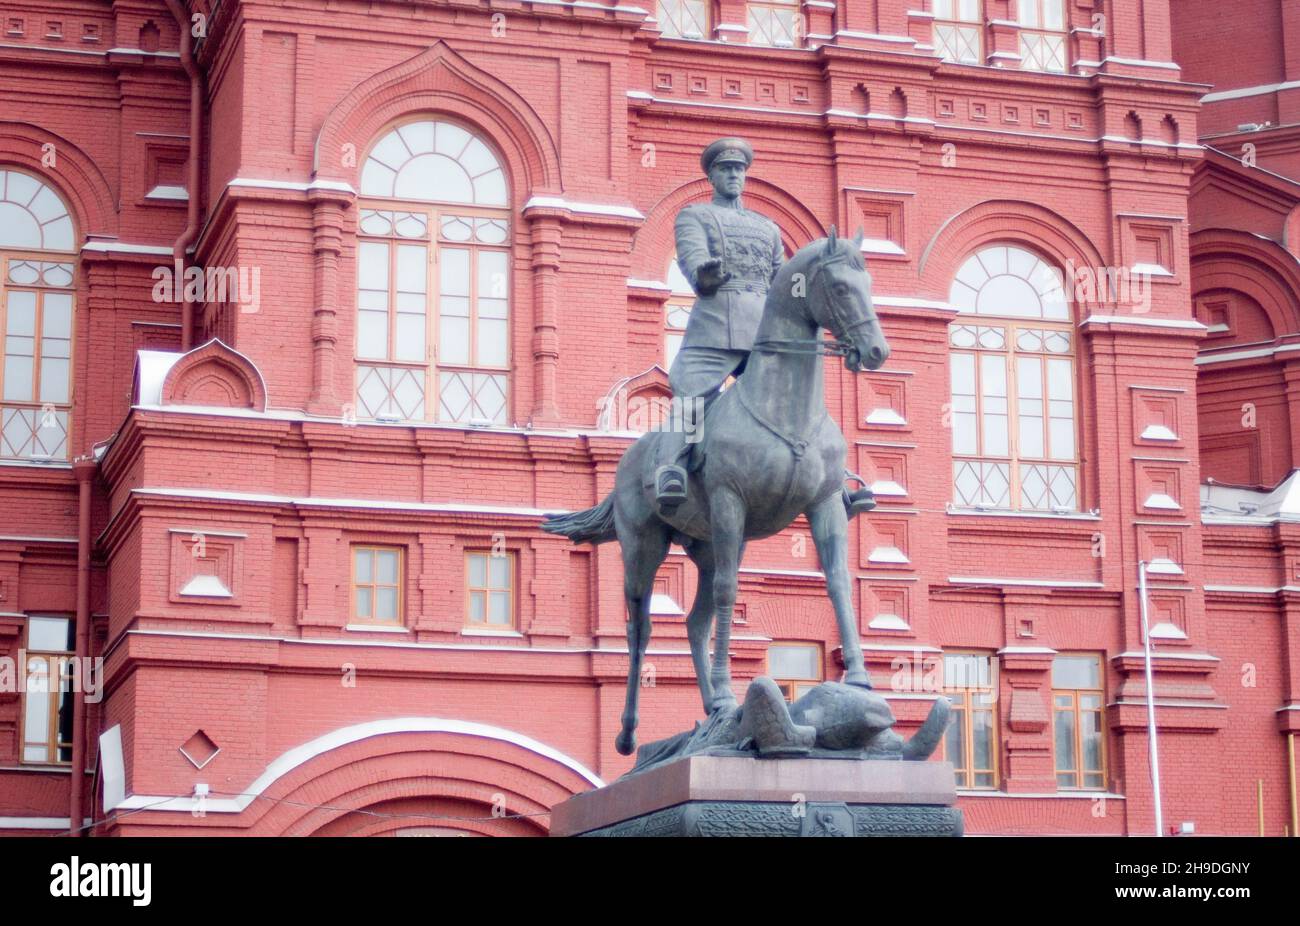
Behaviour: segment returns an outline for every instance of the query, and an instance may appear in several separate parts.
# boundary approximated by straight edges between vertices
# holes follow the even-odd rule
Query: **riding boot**
[[[656,502],[660,509],[670,513],[686,500],[688,493],[688,471],[692,444],[686,443],[674,458],[674,462],[663,464],[656,471]]]
[[[671,513],[685,501],[688,495],[688,473],[696,468],[693,450],[695,442],[691,438],[703,416],[703,409],[699,408],[694,400],[680,401],[674,399],[673,430],[686,435],[684,445],[677,452],[671,461],[658,467],[655,478],[656,492],[656,502],[661,511]],[[702,405],[707,408],[708,399]]]

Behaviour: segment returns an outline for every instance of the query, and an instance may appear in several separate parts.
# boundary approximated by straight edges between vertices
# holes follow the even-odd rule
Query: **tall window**
[[[823,681],[823,659],[821,645],[814,643],[782,643],[774,642],[768,648],[768,672],[784,693],[787,701],[792,702],[819,684]]]
[[[701,39],[709,36],[709,3],[705,0],[658,0],[657,9],[657,20],[663,36],[673,38]]]
[[[1000,245],[981,250],[960,266],[948,297],[964,318],[949,327],[952,394],[951,415],[954,459],[954,502],[961,507],[1055,511],[1078,510],[1078,465],[1075,424],[1074,337],[1060,272],[1029,251],[1014,246]]]
[[[1020,32],[1020,51],[1023,69],[1058,72],[1066,72],[1066,41],[1065,0],[1018,0],[1018,21],[1022,28]]]
[[[748,42],[752,45],[780,47],[795,47],[802,44],[803,21],[797,0],[766,0],[766,2],[749,2],[748,7]]]
[[[401,548],[356,545],[352,547],[353,563],[351,624],[398,625],[402,624],[403,552]]]
[[[981,0],[934,0],[933,10],[935,17],[933,32],[935,49],[944,60],[965,63],[982,63],[981,38],[983,30]]]
[[[1058,788],[1100,790],[1106,787],[1105,756],[1102,710],[1103,693],[1100,657],[1096,655],[1060,655],[1054,658],[1052,670],[1055,768]]]
[[[71,406],[71,349],[74,302],[75,232],[66,206],[53,190],[31,176],[12,170],[0,170],[0,334],[3,338],[3,362],[0,366],[0,459],[67,459],[68,422]]]
[[[36,764],[67,764],[71,762],[72,742],[73,688],[74,622],[67,617],[33,616],[28,619],[27,660],[27,677],[25,681],[22,733],[22,762]]]
[[[954,765],[957,787],[991,789],[997,787],[997,693],[996,665],[989,654],[952,653],[944,655],[944,690],[952,706],[953,717],[945,734],[945,757]]]
[[[466,623],[469,627],[503,630],[516,629],[517,622],[514,591],[515,585],[515,556],[514,552],[469,551],[466,555],[467,577],[467,610]]]
[[[383,137],[370,152],[362,171],[357,267],[358,289],[356,393],[358,418],[507,424],[509,364],[509,217],[506,179],[498,158],[482,140],[457,124],[428,120],[401,125]]]
[[[670,290],[670,296],[665,305],[665,369],[670,369],[683,340],[695,297],[693,290],[678,266],[675,255],[670,261],[667,273],[667,280]]]

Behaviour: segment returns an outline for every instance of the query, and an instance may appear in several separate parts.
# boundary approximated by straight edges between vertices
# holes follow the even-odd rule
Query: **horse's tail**
[[[541,529],[548,532],[566,536],[575,543],[587,543],[598,544],[616,539],[613,499],[612,493],[596,506],[580,511],[564,514],[545,514]]]
[[[941,741],[948,726],[951,712],[950,703],[946,697],[941,696],[936,699],[928,716],[916,733],[904,744],[902,758],[906,760],[919,761],[929,757]]]

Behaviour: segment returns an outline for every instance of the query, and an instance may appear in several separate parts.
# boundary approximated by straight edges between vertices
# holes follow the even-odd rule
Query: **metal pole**
[[[1300,820],[1298,820],[1296,759],[1295,748],[1295,733],[1291,731],[1288,735],[1288,779],[1290,795],[1290,811],[1291,823],[1290,832],[1293,837],[1300,836]]]
[[[1155,813],[1155,836],[1162,837],[1164,833],[1159,767],[1153,684],[1152,657],[1148,618],[1146,575],[1146,561],[1139,561],[1140,610],[1145,659],[1145,669],[1148,723],[1149,754]]]

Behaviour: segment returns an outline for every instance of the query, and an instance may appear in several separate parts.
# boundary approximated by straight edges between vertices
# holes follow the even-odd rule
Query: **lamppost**
[[[1146,695],[1148,719],[1149,754],[1154,801],[1155,817],[1155,836],[1160,837],[1164,836],[1158,754],[1158,750],[1153,683],[1152,656],[1148,611],[1146,579],[1147,562],[1139,561],[1139,572],[1140,609],[1145,662]]]

